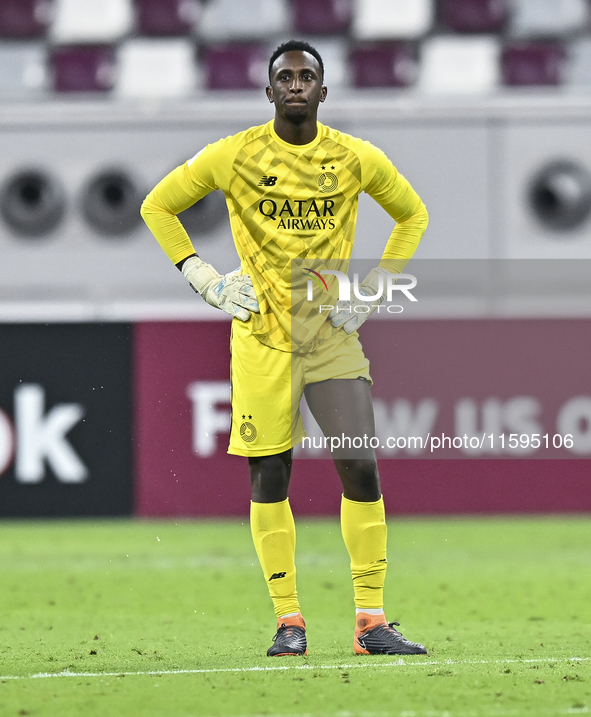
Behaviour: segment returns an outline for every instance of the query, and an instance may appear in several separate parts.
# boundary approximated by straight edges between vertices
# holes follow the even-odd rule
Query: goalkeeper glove
[[[255,292],[249,275],[241,274],[237,270],[224,275],[219,274],[213,267],[196,256],[191,256],[183,263],[181,271],[195,292],[199,293],[206,302],[215,307],[220,309],[244,322],[249,320],[252,312],[259,313],[259,307]]]
[[[375,267],[365,278],[358,288],[358,293],[369,298],[362,300],[353,295],[348,301],[339,300],[329,314],[329,318],[334,328],[342,327],[347,334],[351,334],[359,328],[365,321],[384,301],[386,278],[389,272],[382,267]],[[378,298],[371,298],[379,294]]]

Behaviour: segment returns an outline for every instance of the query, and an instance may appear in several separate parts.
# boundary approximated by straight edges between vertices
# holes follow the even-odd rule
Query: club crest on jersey
[[[323,172],[318,179],[318,183],[319,187],[322,192],[331,192],[336,190],[338,186],[338,178],[334,173],[330,172]]]
[[[275,186],[278,178],[277,176],[269,175],[270,176],[264,175],[261,179],[258,184],[258,186]]]

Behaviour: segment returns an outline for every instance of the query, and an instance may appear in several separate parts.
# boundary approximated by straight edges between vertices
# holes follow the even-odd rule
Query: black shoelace
[[[286,625],[284,622],[278,629],[276,634],[273,638],[274,643],[280,635],[288,640],[292,639],[293,637],[297,637],[297,630],[303,629],[298,626],[292,625]]]

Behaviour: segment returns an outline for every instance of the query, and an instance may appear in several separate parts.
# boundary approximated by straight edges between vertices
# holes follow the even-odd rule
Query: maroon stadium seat
[[[507,18],[507,11],[506,0],[441,0],[440,9],[441,24],[447,29],[458,32],[499,32],[503,27]]]
[[[45,10],[48,6],[39,0],[0,0],[0,37],[21,39],[40,37],[45,35],[49,17]]]
[[[207,89],[241,90],[246,89],[260,89],[264,84],[267,52],[263,48],[257,45],[237,44],[228,44],[207,47],[204,53],[204,61]]]
[[[301,33],[326,35],[346,33],[349,28],[352,17],[352,0],[292,0],[292,7],[294,19],[294,27],[296,31]]]
[[[503,83],[508,86],[532,86],[559,85],[562,81],[562,71],[565,58],[564,48],[558,42],[545,42],[541,43],[522,43],[505,46],[502,55],[502,73]]]
[[[166,36],[185,35],[191,33],[193,26],[193,19],[187,9],[188,6],[184,0],[135,0],[137,23],[137,29],[140,34],[150,36]]]
[[[410,85],[414,81],[415,56],[412,46],[407,43],[381,43],[369,45],[362,45],[354,48],[351,54],[351,59],[353,74],[353,86],[358,87],[404,87]]]
[[[55,48],[52,52],[50,62],[52,75],[53,89],[57,92],[103,92],[111,89],[114,81],[113,73],[115,58],[114,49],[110,46],[102,45],[100,46],[64,46]]]

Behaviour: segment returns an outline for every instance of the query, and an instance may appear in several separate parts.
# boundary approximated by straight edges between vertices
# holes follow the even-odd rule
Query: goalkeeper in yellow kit
[[[366,142],[325,126],[317,121],[318,105],[326,99],[323,62],[317,51],[305,42],[292,40],[278,47],[270,59],[267,98],[276,107],[274,120],[209,145],[168,175],[150,193],[142,205],[142,216],[164,250],[204,300],[234,316],[231,344],[232,422],[229,452],[248,457],[252,490],[250,529],[277,616],[277,631],[267,655],[299,655],[307,653],[306,627],[297,596],[295,574],[295,526],[288,499],[293,447],[305,436],[298,406],[303,395],[325,435],[373,436],[375,431],[370,389],[369,363],[363,353],[356,329],[380,304],[380,291],[389,272],[399,273],[418,245],[428,221],[426,209],[415,191],[381,151]],[[332,454],[343,488],[341,515],[342,534],[350,556],[356,611],[354,651],[361,654],[425,654],[425,647],[405,639],[383,615],[383,589],[387,562],[385,513],[374,450],[366,447],[352,453]],[[241,269],[223,276],[200,258],[176,215],[216,188],[224,191]],[[380,262],[361,283],[353,299],[336,302],[336,276],[319,274],[322,268],[347,272],[354,239],[358,196],[364,190],[397,221]],[[322,306],[305,292],[311,271],[328,280]]]

